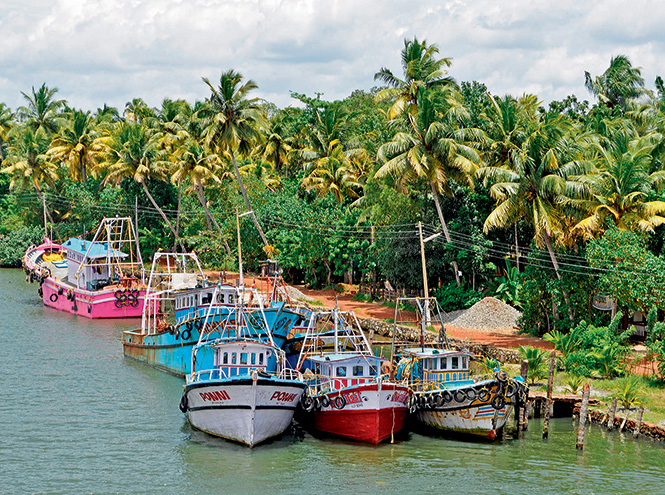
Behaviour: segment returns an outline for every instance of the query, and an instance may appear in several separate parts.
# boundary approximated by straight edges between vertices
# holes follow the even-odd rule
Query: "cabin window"
[[[264,357],[263,353],[259,353],[259,365],[263,365],[264,361]]]
[[[459,357],[457,356],[455,356],[451,358],[452,362],[451,365],[451,369],[458,369],[459,367]]]
[[[457,380],[457,373],[453,373],[453,381]]]
[[[435,358],[431,359],[430,360],[429,369],[433,370],[437,369],[437,359]]]
[[[447,369],[447,358],[443,357],[440,360],[440,369],[445,370]]]
[[[336,372],[337,370],[336,376],[341,377],[346,377],[346,366],[338,366]]]
[[[236,364],[236,354],[234,351],[231,355],[231,364]]]
[[[223,364],[228,364],[228,354],[229,353],[225,352],[223,354]]]
[[[423,363],[423,369],[426,370],[428,369],[428,361],[429,360],[425,359],[421,362]]]
[[[363,372],[364,368],[362,365],[358,365],[353,367],[353,376],[363,376]]]
[[[245,365],[247,364],[247,353],[241,353],[240,356],[240,364]]]
[[[468,367],[467,362],[467,357],[463,357],[462,360],[462,368],[465,369]]]
[[[254,365],[256,364],[256,353],[251,353],[251,364]]]
[[[229,294],[228,297],[228,302],[229,304],[233,304],[234,302],[234,296],[231,294]]]
[[[369,371],[369,376],[375,376],[376,374],[377,368],[374,366],[370,366]]]
[[[205,294],[202,298],[202,304],[208,304],[211,302],[212,296],[212,295],[208,293],[209,294]]]

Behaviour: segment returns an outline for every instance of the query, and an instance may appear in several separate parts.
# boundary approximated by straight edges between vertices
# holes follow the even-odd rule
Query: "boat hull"
[[[376,445],[393,436],[403,429],[407,413],[407,405],[410,393],[408,387],[392,383],[373,383],[353,386],[337,391],[327,393],[315,398],[320,404],[324,395],[327,399],[328,406],[321,405],[319,410],[314,410],[310,412],[302,412],[303,423],[314,430],[352,440]],[[339,409],[335,401],[339,396],[343,396],[345,404]]]
[[[137,289],[136,303],[133,305],[116,297],[117,287],[107,290],[91,291],[82,290],[49,277],[41,284],[42,296],[45,305],[58,310],[94,319],[103,318],[141,318],[146,290],[142,289]]]
[[[147,335],[143,335],[140,330],[127,331],[123,333],[123,349],[124,355],[178,376],[184,376],[190,372],[191,366],[192,349],[199,339],[199,332],[193,328],[188,339],[183,339],[180,335],[176,339],[176,335],[165,332]],[[202,367],[212,367],[212,355],[210,362],[202,363]]]
[[[416,421],[428,427],[436,430],[482,436],[491,439],[495,439],[506,423],[514,407],[513,400],[503,394],[503,388],[486,384],[481,387],[477,384],[419,394],[414,395],[415,410],[413,415]],[[486,397],[478,397],[478,390],[485,387],[489,389]],[[448,400],[444,400],[443,392],[447,392]],[[438,401],[434,399],[437,395],[441,396]],[[470,389],[474,391],[469,398]]]
[[[191,383],[186,386],[185,393],[187,404],[186,408],[188,420],[193,427],[206,433],[252,447],[284,432],[290,425],[297,405],[305,387],[304,382],[266,378],[248,378],[215,380]]]

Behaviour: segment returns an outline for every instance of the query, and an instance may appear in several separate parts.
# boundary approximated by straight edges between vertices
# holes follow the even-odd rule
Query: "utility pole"
[[[441,235],[441,233],[437,233],[430,236],[423,240],[422,227],[422,222],[419,221],[417,225],[419,233],[420,244],[421,252],[421,258],[423,277],[424,296],[425,300],[424,305],[424,314],[427,325],[429,325],[431,321],[429,309],[429,295],[427,275],[426,266],[426,262],[424,246],[425,243]]]

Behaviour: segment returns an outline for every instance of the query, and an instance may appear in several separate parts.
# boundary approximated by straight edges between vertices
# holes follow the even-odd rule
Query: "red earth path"
[[[539,338],[517,334],[516,330],[508,328],[499,328],[492,330],[473,330],[462,328],[447,324],[445,325],[447,333],[450,337],[463,340],[467,339],[479,343],[491,344],[501,348],[518,348],[523,345],[536,347],[549,350],[553,349],[553,345]],[[340,293],[334,289],[318,290],[313,290],[300,285],[293,286],[307,296],[318,301],[328,308],[334,308],[336,303],[342,311],[352,310],[360,317],[371,317],[383,320],[392,320],[395,316],[394,309],[375,302],[363,302],[355,300],[352,292]],[[248,286],[254,284],[254,278],[246,275],[245,282]],[[228,274],[227,279],[231,280],[237,278],[237,274]]]

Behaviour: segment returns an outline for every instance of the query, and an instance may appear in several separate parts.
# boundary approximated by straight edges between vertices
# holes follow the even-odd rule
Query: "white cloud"
[[[373,74],[383,66],[400,73],[399,53],[405,37],[417,37],[439,45],[442,56],[453,57],[452,76],[459,80],[481,80],[494,94],[533,92],[546,101],[574,93],[580,98],[590,98],[584,87],[584,69],[598,75],[608,66],[611,55],[626,53],[635,65],[641,67],[648,85],[652,85],[665,51],[664,21],[665,8],[657,3],[640,0],[632,2],[535,1],[455,0],[446,1],[292,0],[5,0],[0,7],[0,70],[2,74],[0,99],[13,107],[22,104],[20,93],[44,82],[60,89],[59,96],[76,106],[93,110],[105,103],[120,107],[134,97],[143,97],[150,105],[158,105],[164,97],[202,99],[207,95],[201,76],[216,80],[222,71],[233,67],[259,84],[257,95],[283,106],[293,103],[288,90],[306,93],[323,92],[326,99],[343,98],[354,90],[373,87]]]

